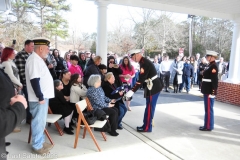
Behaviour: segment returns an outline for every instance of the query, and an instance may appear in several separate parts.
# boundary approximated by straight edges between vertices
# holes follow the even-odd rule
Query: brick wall
[[[219,82],[218,85],[218,89],[216,99],[218,101],[231,104],[235,105],[240,106],[240,84],[234,84],[223,82]]]

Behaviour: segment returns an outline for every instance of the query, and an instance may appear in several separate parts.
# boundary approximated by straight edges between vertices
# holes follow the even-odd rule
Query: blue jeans
[[[49,99],[44,98],[45,102],[44,104],[40,104],[37,102],[29,102],[30,113],[32,114],[31,128],[32,134],[32,147],[37,150],[42,148],[45,141],[44,134],[44,128],[45,130],[47,116],[48,110]]]
[[[183,83],[181,85],[180,84],[179,91],[183,91],[182,90],[185,83],[186,89],[186,90],[188,93],[190,89],[191,79],[189,76],[183,75]]]
[[[125,115],[127,111],[127,109],[125,105],[126,104],[120,103],[119,104],[119,111],[118,122],[118,126],[122,126],[121,125],[122,120]]]
[[[133,87],[136,83],[139,77],[139,72],[135,72],[135,77],[132,78],[132,85]]]

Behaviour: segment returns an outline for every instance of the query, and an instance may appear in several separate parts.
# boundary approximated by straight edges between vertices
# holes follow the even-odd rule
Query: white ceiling
[[[112,4],[126,5],[129,6],[146,8],[173,12],[190,14],[202,16],[212,17],[226,19],[235,20],[239,20],[240,18],[240,0],[96,0],[94,1],[102,2],[106,2]]]

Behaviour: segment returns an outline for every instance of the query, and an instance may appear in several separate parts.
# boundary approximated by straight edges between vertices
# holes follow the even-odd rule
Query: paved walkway
[[[240,154],[240,107],[234,106],[218,102],[215,103],[215,129],[211,132],[202,132],[198,130],[199,126],[203,125],[203,116],[204,112],[203,105],[203,99],[199,96],[194,95],[200,95],[196,88],[188,94],[184,93],[179,94],[169,93],[161,93],[158,102],[154,119],[154,127],[152,133],[140,133],[136,132],[135,128],[142,124],[143,113],[145,108],[145,99],[142,98],[142,91],[138,91],[134,96],[132,104],[132,111],[128,112],[124,118],[123,123],[124,129],[118,131],[120,135],[116,137],[107,136],[107,141],[106,143],[98,132],[93,132],[103,152],[98,152],[88,133],[85,140],[80,137],[77,148],[73,150],[74,136],[67,135],[59,136],[54,125],[47,128],[55,143],[55,145],[48,158],[69,159],[94,159],[103,160],[111,158],[115,160],[130,159],[137,159],[141,160],[145,159],[156,160],[176,159],[197,160],[239,160]],[[29,159],[35,159],[31,153],[31,146],[27,142],[29,126],[24,124],[20,133],[12,133],[7,137],[7,141],[13,142],[11,146],[6,148],[10,152],[9,159],[24,159],[25,155]],[[63,126],[63,121],[60,121],[60,125]],[[42,157],[36,157],[36,159],[43,159]],[[81,136],[83,131],[81,130]]]

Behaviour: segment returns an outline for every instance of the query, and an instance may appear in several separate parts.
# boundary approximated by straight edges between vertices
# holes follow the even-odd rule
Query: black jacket
[[[109,68],[108,66],[107,71],[108,72],[112,72],[115,78],[115,83],[118,87],[122,85],[122,83],[119,77],[119,75],[123,73],[122,69],[120,67],[118,68]]]
[[[68,116],[69,115],[70,115],[73,110],[71,108],[69,104],[64,97],[63,93],[62,92],[57,90],[56,88],[55,90],[55,97],[50,99],[49,100],[49,105],[51,109],[54,114],[61,114],[63,118]]]
[[[24,118],[25,120],[26,114],[26,112],[24,107],[22,103],[18,102],[16,102],[11,106],[7,105],[10,107],[4,106],[3,106],[1,102],[0,107],[0,154],[6,153],[5,141],[5,137],[12,132],[17,125],[21,123]],[[0,156],[0,160],[4,160],[7,159],[1,156]]]
[[[136,92],[141,85],[146,82],[144,81],[155,76],[156,74],[157,76],[157,72],[154,65],[151,61],[146,58],[142,57],[139,63],[140,67],[139,79],[136,83],[134,87],[132,88],[133,92]],[[144,92],[144,97],[148,97],[148,96],[156,94],[160,92],[161,90],[160,80],[161,79],[157,78],[152,81],[153,82],[153,86],[151,91],[148,90],[146,86],[146,88]]]
[[[202,81],[203,76],[203,72],[207,66],[208,65],[201,62],[199,65],[199,66],[198,70],[199,68],[198,80]]]
[[[116,90],[117,87],[120,87],[115,85],[117,84],[115,84],[111,85],[108,81],[104,81],[103,83],[102,81],[102,88],[105,94],[105,96],[111,99],[117,99],[121,97],[119,94],[120,93],[111,94],[112,92]],[[121,100],[123,99],[120,100],[115,103],[115,107],[119,109],[119,103],[123,103],[123,104],[125,103]]]
[[[101,77],[102,82],[104,78],[104,77],[100,71],[98,67],[98,66],[93,63],[94,64],[89,65],[91,66],[86,66],[88,67],[84,70],[84,74],[83,83],[86,87],[88,87],[87,82],[89,78],[92,74],[99,74]]]
[[[218,69],[216,64],[215,61],[213,62],[211,62],[205,69],[203,73],[203,79],[207,79],[212,81],[211,82],[207,82],[203,81],[202,83],[201,92],[204,94],[210,94],[215,95],[217,94],[218,82]]]
[[[0,108],[9,106],[10,102],[10,100],[14,95],[15,97],[15,90],[12,82],[8,76],[7,73],[6,75],[2,69],[0,69]]]

